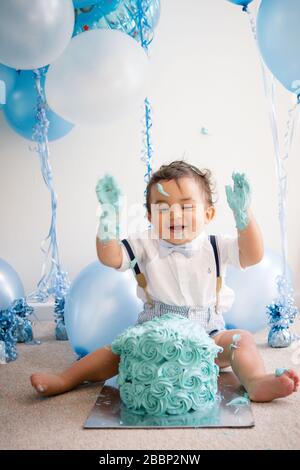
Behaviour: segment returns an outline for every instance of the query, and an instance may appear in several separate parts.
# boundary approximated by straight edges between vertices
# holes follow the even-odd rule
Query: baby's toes
[[[30,378],[32,386],[33,386],[38,393],[43,394],[46,390],[46,389],[45,385],[41,383],[40,377],[39,374],[32,374]]]
[[[294,384],[294,390],[295,392],[298,388],[299,384],[299,376],[295,370],[291,369],[289,369],[289,371],[287,373],[290,379],[293,380]]]

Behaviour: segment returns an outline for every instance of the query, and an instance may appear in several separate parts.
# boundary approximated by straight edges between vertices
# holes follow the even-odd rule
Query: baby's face
[[[176,180],[160,181],[158,185],[151,186],[151,214],[148,212],[148,219],[152,224],[159,237],[174,244],[181,244],[191,241],[201,233],[206,225],[211,221],[215,214],[215,207],[208,207],[205,201],[205,196],[199,184],[196,180],[190,177],[183,177]]]

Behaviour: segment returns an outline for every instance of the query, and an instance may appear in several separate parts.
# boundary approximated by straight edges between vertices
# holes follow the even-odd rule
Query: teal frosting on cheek
[[[148,414],[153,416],[182,415],[214,404],[217,399],[217,380],[219,369],[215,362],[215,358],[221,350],[207,334],[204,329],[190,320],[181,316],[168,314],[129,328],[115,339],[112,345],[112,351],[120,356],[118,383],[120,388],[120,397],[127,409],[137,414],[144,415]]]
[[[232,210],[236,221],[236,226],[238,230],[243,230],[247,227],[249,223],[249,219],[248,210],[250,206],[251,200],[251,191],[249,183],[245,174],[233,173],[232,177],[234,185],[233,189],[228,185],[225,187],[227,199],[228,204]]]

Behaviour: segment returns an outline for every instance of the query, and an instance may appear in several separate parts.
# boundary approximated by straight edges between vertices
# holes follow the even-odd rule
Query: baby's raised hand
[[[96,192],[99,203],[102,205],[102,212],[100,217],[100,221],[97,234],[98,238],[103,242],[107,242],[119,238],[120,234],[119,219],[119,211],[121,207],[122,199],[121,200],[122,193],[116,181],[113,176],[107,174],[100,178],[96,186]]]
[[[98,200],[100,204],[110,204],[116,207],[120,205],[120,201],[122,193],[115,179],[112,175],[107,174],[98,180],[96,187],[96,192]]]
[[[231,186],[227,185],[225,186],[227,201],[234,214],[237,229],[242,230],[246,228],[249,222],[248,210],[250,206],[251,198],[251,190],[249,182],[245,174],[233,173],[232,177],[234,184],[233,191]]]

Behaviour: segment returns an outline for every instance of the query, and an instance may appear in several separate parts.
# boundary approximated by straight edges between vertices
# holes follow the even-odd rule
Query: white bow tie
[[[159,239],[159,256],[163,258],[167,256],[173,252],[179,252],[183,254],[187,257],[189,258],[193,256],[195,252],[195,248],[192,242],[187,243],[180,245],[176,245],[166,241],[162,239]]]

